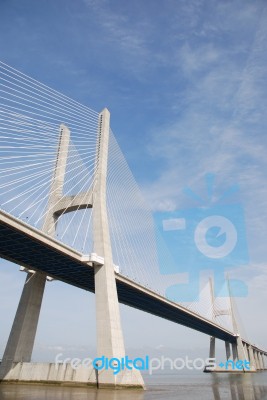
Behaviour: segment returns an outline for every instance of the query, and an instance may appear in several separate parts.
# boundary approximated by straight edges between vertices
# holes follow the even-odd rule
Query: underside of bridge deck
[[[28,235],[5,222],[0,219],[0,256],[3,258],[20,265],[36,270],[41,271],[50,276],[69,284],[94,293],[94,269],[83,262],[76,257],[72,257],[43,242],[33,235]],[[122,276],[117,275],[116,281],[119,301],[124,304],[174,322],[215,337],[222,340],[230,342],[234,342],[235,338],[232,334],[195,314],[192,314],[186,310],[167,300],[156,295],[137,284],[133,284],[127,279]]]

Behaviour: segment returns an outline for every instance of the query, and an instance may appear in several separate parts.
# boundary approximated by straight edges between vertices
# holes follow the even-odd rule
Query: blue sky
[[[267,282],[266,266],[267,202],[266,154],[267,102],[266,78],[267,66],[267,4],[262,0],[205,1],[201,0],[150,0],[133,2],[118,0],[45,0],[0,0],[0,48],[2,61],[98,111],[107,106],[111,112],[112,128],[134,174],[153,210],[168,211],[197,205],[183,194],[183,188],[188,186],[205,197],[204,175],[209,172],[216,173],[216,198],[231,184],[239,183],[240,189],[239,200],[244,208],[251,265],[234,272],[249,285],[249,297],[240,301],[240,313],[250,336],[267,347],[265,339],[267,326],[262,326],[260,307],[267,300],[265,289]],[[76,342],[94,347],[95,333],[93,296],[55,282],[48,285],[37,338],[40,348],[57,347],[64,331],[66,348]],[[132,347],[169,345],[179,347],[189,346],[192,340],[196,347],[208,347],[208,338],[122,306],[122,316],[127,345]],[[5,262],[1,262],[0,280],[1,312],[0,352],[4,345],[16,307],[24,276]],[[146,333],[140,334],[137,327],[149,319],[150,323]],[[82,316],[74,314],[77,304],[81,309]],[[71,329],[69,315],[71,311],[75,322]],[[187,336],[182,344],[179,335]]]

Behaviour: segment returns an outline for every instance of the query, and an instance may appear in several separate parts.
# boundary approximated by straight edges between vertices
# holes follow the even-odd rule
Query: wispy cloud
[[[181,192],[188,185],[205,197],[204,176],[207,172],[217,173],[216,191],[222,190],[234,183],[239,183],[241,191],[239,199],[245,208],[248,241],[252,262],[259,262],[266,259],[265,244],[263,238],[266,234],[267,219],[266,215],[267,203],[267,180],[265,172],[267,168],[266,149],[266,134],[267,124],[265,108],[266,104],[266,45],[267,41],[266,14],[266,6],[259,15],[257,7],[251,5],[248,9],[239,11],[236,16],[241,25],[247,23],[253,31],[249,43],[245,44],[238,37],[238,25],[230,35],[236,43],[222,43],[215,39],[198,44],[186,42],[178,50],[179,70],[190,84],[182,87],[178,103],[174,95],[173,109],[177,112],[176,116],[162,127],[155,129],[151,133],[148,151],[151,157],[159,160],[160,166],[157,179],[144,189],[152,207],[156,210],[164,210],[197,206]],[[222,28],[220,24],[212,29],[215,37]],[[227,8],[223,6],[218,12],[225,13]],[[232,22],[227,20],[224,27],[230,22],[233,31]],[[205,24],[204,30],[208,29]]]

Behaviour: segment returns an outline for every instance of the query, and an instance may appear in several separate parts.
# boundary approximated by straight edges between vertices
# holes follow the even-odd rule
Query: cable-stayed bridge
[[[215,357],[215,338],[225,341],[227,358],[249,360],[253,371],[264,369],[264,357],[267,353],[253,344],[240,334],[234,315],[232,299],[223,304],[213,297],[212,283],[206,294],[204,290],[199,302],[178,304],[174,299],[166,298],[165,290],[172,283],[173,277],[160,275],[157,254],[157,241],[153,217],[143,198],[109,125],[110,114],[106,108],[100,114],[0,62],[0,134],[1,140],[0,171],[0,256],[25,268],[27,276],[21,298],[0,368],[0,378],[4,380],[29,380],[29,368],[34,368],[30,362],[45,286],[48,279],[59,280],[96,294],[97,340],[97,351],[99,356],[122,358],[125,354],[118,302],[139,309],[210,335],[210,357]],[[99,385],[124,386],[144,386],[139,370],[123,371],[116,377],[109,371],[104,371],[98,378]],[[35,380],[88,382],[89,377],[84,375],[59,379],[57,371],[47,372],[35,365]],[[163,246],[161,251],[168,252]]]

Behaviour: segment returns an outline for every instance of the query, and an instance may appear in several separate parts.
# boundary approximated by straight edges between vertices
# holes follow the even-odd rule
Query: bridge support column
[[[262,370],[262,364],[260,352],[258,350],[257,354],[259,365],[259,369]]]
[[[108,110],[104,109],[100,114],[99,119],[99,132],[98,151],[96,163],[94,196],[93,201],[93,229],[94,251],[98,256],[103,257],[105,265],[99,266],[94,265],[95,279],[96,312],[97,326],[97,351],[98,357],[115,358],[121,359],[125,357],[125,350],[120,318],[120,314],[114,269],[113,263],[106,204],[106,183],[108,154],[109,132],[109,123],[110,115]],[[114,375],[112,369],[102,370],[98,375],[98,386],[103,387],[132,386],[143,387],[144,383],[140,371],[134,369],[130,371],[126,369]]]
[[[260,367],[259,361],[258,354],[257,350],[256,349],[254,352],[254,356],[256,364],[257,371],[258,370],[262,369]]]
[[[0,369],[0,379],[3,379],[10,369],[13,362],[30,362],[32,354],[38,323],[46,280],[46,276],[39,272],[34,273],[28,273],[12,327],[3,357]],[[53,212],[53,207],[62,195],[69,143],[70,133],[67,127],[61,124],[60,129],[59,142],[56,160],[55,171],[52,180],[46,215],[42,230],[49,235],[54,236],[56,229],[56,218]]]
[[[248,348],[249,359],[250,363],[250,367],[252,370],[256,370],[257,369],[255,360],[254,355],[254,353],[251,345],[249,345]]]
[[[260,369],[258,368],[258,364],[256,355],[256,351],[253,349],[252,348],[254,361],[255,362],[255,366],[256,370]]]
[[[265,371],[265,357],[264,353],[262,353],[262,358],[263,368]]]
[[[262,370],[262,366],[261,362],[260,355],[259,351],[257,351],[257,356],[259,368],[259,370]]]
[[[260,368],[262,371],[263,368],[261,356],[261,354],[259,351],[258,354]]]
[[[243,345],[244,355],[245,357],[244,358],[245,360],[249,360],[248,348],[246,343],[243,342],[242,345]]]
[[[264,364],[263,355],[260,351],[259,355],[261,364],[261,369],[264,370]]]
[[[231,352],[230,343],[226,341],[225,343],[226,357],[227,362],[231,357]]]
[[[0,379],[3,379],[12,366],[12,362],[30,362],[37,328],[40,311],[43,295],[46,280],[46,276],[40,273],[36,274],[28,273],[18,307],[11,331],[3,357],[0,372]]]
[[[232,343],[232,347],[233,361],[237,361],[238,357],[237,348],[237,343],[233,342],[235,343]]]
[[[243,360],[246,359],[246,355],[243,343],[241,338],[239,337],[241,336],[237,336],[237,356],[239,360]]]
[[[262,370],[262,364],[261,360],[260,353],[258,350],[257,353],[258,361],[259,365],[259,369]]]
[[[209,358],[215,358],[215,339],[216,341],[215,337],[210,337],[210,345]]]
[[[239,360],[245,361],[243,360],[248,360],[248,354],[246,346],[246,343],[244,343],[239,335],[237,335],[236,338],[236,342],[234,343],[232,343],[233,357],[233,361],[235,362]],[[250,372],[244,368],[243,371],[246,372]]]

